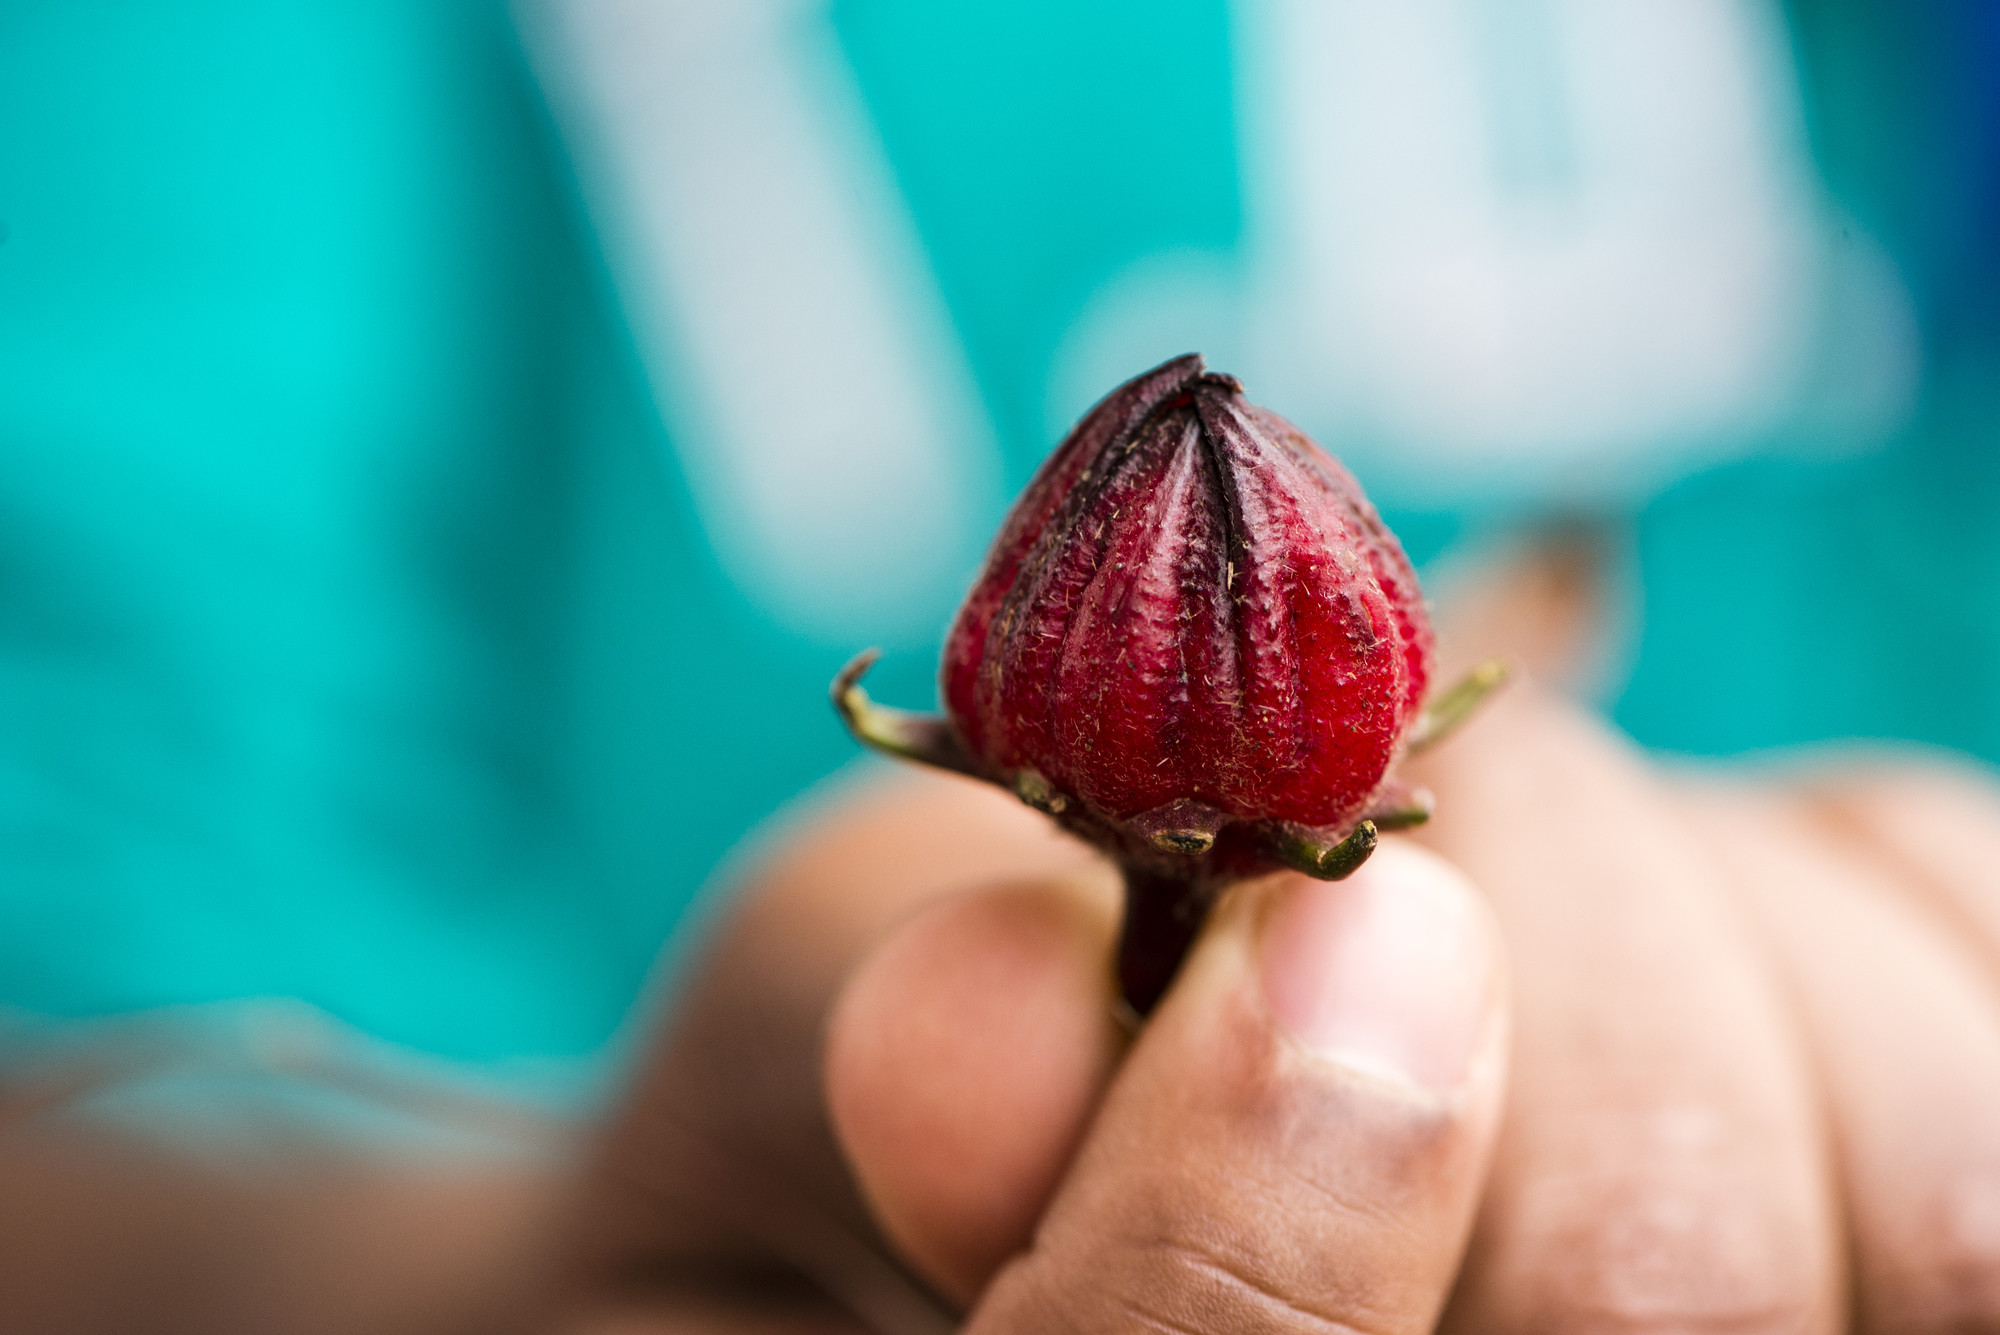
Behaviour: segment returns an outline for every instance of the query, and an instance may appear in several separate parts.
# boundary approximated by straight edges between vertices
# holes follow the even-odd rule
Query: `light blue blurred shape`
[[[1777,0],[1643,0],[1611,6],[1584,0],[1240,0],[1231,7],[1245,212],[1245,243],[1227,266],[1197,254],[1147,256],[1106,285],[1078,320],[1055,374],[1050,424],[1073,415],[1093,386],[1179,342],[1213,349],[1260,395],[1339,450],[1388,504],[1437,509],[1632,508],[1687,472],[1759,452],[1777,431],[1822,452],[1881,445],[1914,409],[1920,350],[1909,297],[1882,249],[1827,199],[1811,159],[1798,74]]]

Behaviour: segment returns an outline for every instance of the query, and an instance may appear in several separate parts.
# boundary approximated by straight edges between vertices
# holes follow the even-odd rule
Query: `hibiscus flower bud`
[[[836,702],[859,737],[875,746],[996,781],[1107,851],[1126,871],[1129,903],[1119,971],[1125,998],[1142,1015],[1164,990],[1217,891],[1232,880],[1284,866],[1335,879],[1364,862],[1380,831],[1427,818],[1428,796],[1398,785],[1390,771],[1405,750],[1438,734],[1499,680],[1491,667],[1425,711],[1434,641],[1415,571],[1350,474],[1289,422],[1245,399],[1241,384],[1187,355],[1124,384],[1087,414],[1017,501],[946,641],[941,682],[947,718],[930,720],[873,706],[855,683],[867,657],[836,682]]]

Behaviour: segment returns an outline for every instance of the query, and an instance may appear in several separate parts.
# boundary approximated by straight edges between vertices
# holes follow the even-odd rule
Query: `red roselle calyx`
[[[949,635],[942,664],[943,719],[874,706],[856,683],[875,655],[861,655],[834,684],[835,704],[857,737],[874,748],[999,783],[1109,854],[1125,871],[1128,898],[1118,966],[1122,994],[1144,1015],[1164,992],[1218,891],[1233,881],[1286,866],[1328,880],[1351,874],[1372,852],[1379,832],[1428,819],[1430,796],[1393,779],[1394,762],[1453,727],[1505,675],[1492,664],[1427,704],[1434,636],[1413,568],[1350,474],[1289,422],[1247,401],[1239,382],[1186,355],[1125,383],[1086,415],[1018,499]]]

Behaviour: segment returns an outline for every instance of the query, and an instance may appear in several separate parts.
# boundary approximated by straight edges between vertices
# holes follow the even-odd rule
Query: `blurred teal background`
[[[491,0],[0,0],[0,941],[0,1005],[69,1017],[237,997],[295,996],[385,1041],[468,1061],[599,1052],[716,865],[758,820],[851,757],[822,692],[854,644],[788,621],[726,569],[680,461],[691,447],[630,320],[629,276],[612,258],[513,14]],[[1885,250],[1914,307],[1922,349],[1915,405],[1866,449],[1813,450],[1778,423],[1661,487],[1609,503],[1633,515],[1640,607],[1630,672],[1611,713],[1648,745],[1714,755],[1842,737],[1913,737],[2000,760],[2000,13],[1970,0],[1897,9],[1828,0],[1783,11],[1816,169],[1828,195]],[[1249,243],[1230,9],[1220,0],[1095,4],[842,0],[830,20],[969,365],[1005,474],[974,516],[988,524],[1050,443],[1050,399],[1070,333],[1106,282],[1153,254],[1235,255]],[[1396,493],[1390,518],[1421,560],[1522,513],[1522,503]],[[925,700],[936,637],[916,636],[883,665],[879,695]],[[952,554],[945,584],[969,579],[970,557]]]

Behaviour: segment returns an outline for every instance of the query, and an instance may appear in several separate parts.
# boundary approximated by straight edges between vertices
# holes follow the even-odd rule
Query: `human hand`
[[[889,883],[933,879],[939,869],[925,830],[960,848],[982,828],[1006,830],[1016,846],[1013,882],[932,901],[902,920],[850,976],[832,1020],[828,1073],[835,1120],[890,1236],[936,1290],[970,1309],[969,1329],[996,1332],[1172,1326],[1197,1312],[1202,1329],[1277,1329],[1337,1323],[1387,1330],[1427,1329],[1449,1292],[1501,1106],[1505,994],[1491,918],[1461,876],[1421,850],[1400,846],[1340,886],[1287,878],[1232,897],[1218,913],[1166,1003],[1130,1045],[1111,1020],[1112,887],[1100,869],[969,785],[907,779],[889,803],[823,827],[773,864],[758,901],[730,930],[608,1151],[582,1216],[597,1226],[584,1256],[585,1310],[566,1330],[655,1329],[825,1329],[831,1313],[774,1288],[775,1260],[806,1271],[881,1329],[943,1328],[879,1261],[861,1254],[866,1217],[845,1188],[798,1072],[816,1039],[841,946],[870,934],[829,925],[907,902]],[[828,901],[819,887],[873,870],[869,895]],[[759,1006],[757,978],[784,998],[776,1010]],[[761,1060],[790,1050],[795,1067]]]
[[[1466,948],[1459,980],[1486,967],[1459,882],[1393,841],[1368,877],[1335,888],[1274,880],[1225,908],[1172,999],[1128,1055],[1108,1020],[1112,887],[1028,815],[952,781],[911,780],[810,833],[768,864],[596,1165],[567,1329],[850,1329],[820,1297],[770,1281],[802,1269],[881,1329],[942,1327],[884,1256],[897,1251],[942,1294],[971,1306],[973,1329],[1307,1330],[1330,1319],[1371,1330],[1423,1330],[1451,1287],[1444,1327],[1455,1330],[1965,1330],[2000,1320],[2000,1015],[1989,972],[2000,938],[2000,807],[1971,783],[1913,771],[1730,792],[1661,776],[1589,719],[1524,690],[1439,754],[1429,775],[1443,812],[1430,841],[1468,871],[1491,902],[1512,960],[1516,1045],[1503,1134],[1462,1270],[1457,1247],[1481,1181],[1496,1052],[1471,1057],[1467,1083],[1442,1098],[1306,1055],[1275,1019],[1255,933],[1298,931],[1314,899],[1346,926],[1303,953],[1369,975],[1367,904],[1417,914]],[[848,1187],[817,1084],[822,1024],[842,986],[829,1059],[833,1108],[873,1211]],[[1376,1002],[1479,1007],[1478,988],[1447,998],[1375,982]]]

